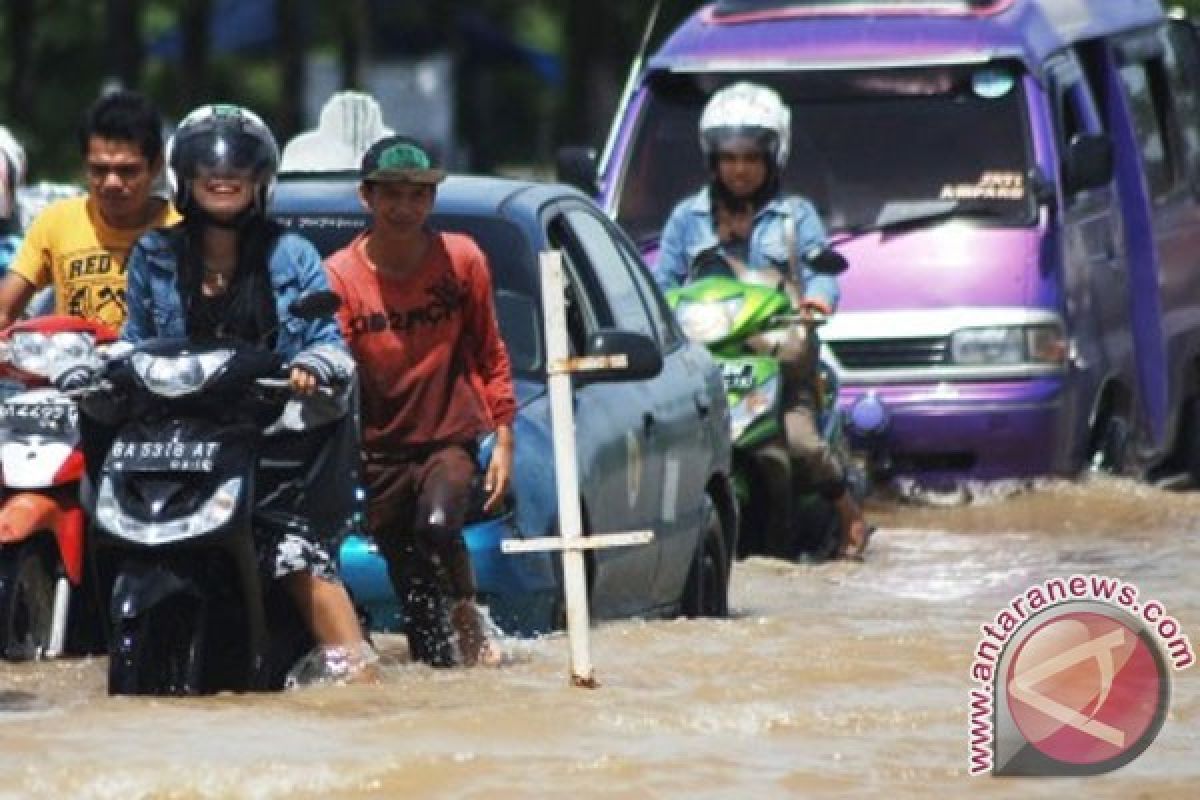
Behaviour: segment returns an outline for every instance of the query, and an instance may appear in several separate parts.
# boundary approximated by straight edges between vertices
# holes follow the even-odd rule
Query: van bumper
[[[853,447],[870,455],[872,462],[893,476],[913,478],[932,488],[947,487],[964,480],[993,480],[1068,473],[1071,427],[1063,397],[1065,382],[1060,377],[1000,382],[911,384],[895,386],[841,386],[838,405],[848,420],[847,431]]]

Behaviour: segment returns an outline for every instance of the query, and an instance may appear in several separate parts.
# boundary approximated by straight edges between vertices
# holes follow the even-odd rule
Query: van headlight
[[[997,326],[961,329],[951,336],[950,346],[951,364],[965,366],[980,366],[1034,364],[1065,365],[1068,347],[1064,331],[1059,325],[1050,324],[1017,326]]]
[[[729,334],[744,303],[744,297],[735,297],[718,301],[685,301],[680,303],[675,312],[681,327],[690,340],[705,344],[720,340]]]
[[[745,393],[730,409],[731,419],[732,438],[735,443],[757,420],[775,412],[779,399],[780,380],[778,375],[774,375],[757,387]]]
[[[148,353],[135,353],[131,359],[133,368],[145,387],[155,394],[166,397],[177,397],[195,392],[203,387],[233,355],[233,350],[223,349],[203,353],[169,357],[154,356]]]

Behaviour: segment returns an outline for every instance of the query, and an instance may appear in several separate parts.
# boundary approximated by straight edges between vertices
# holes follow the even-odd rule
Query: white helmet
[[[700,147],[710,163],[724,142],[737,138],[750,138],[760,143],[769,160],[773,159],[775,167],[782,171],[787,159],[790,139],[790,112],[775,91],[765,86],[743,82],[728,86],[714,93],[704,109],[699,122]]]
[[[14,219],[17,211],[17,190],[25,183],[26,155],[22,146],[6,127],[0,125],[0,222]]]

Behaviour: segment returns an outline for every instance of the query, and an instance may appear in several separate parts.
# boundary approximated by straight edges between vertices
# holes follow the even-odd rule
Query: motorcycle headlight
[[[708,302],[684,301],[676,308],[676,316],[685,334],[694,341],[701,343],[708,343],[717,341],[728,335],[744,303],[744,298],[736,297],[725,300]]]
[[[779,376],[775,375],[768,379],[762,384],[743,395],[731,408],[732,438],[736,442],[749,427],[763,417],[774,412],[778,404],[780,383]]]
[[[952,334],[950,346],[952,363],[956,365],[987,366],[991,365],[1042,364],[1065,364],[1067,349],[1065,334],[1060,326],[1043,324],[1023,326],[999,326],[962,329]]]
[[[158,395],[166,397],[178,397],[195,392],[204,387],[208,382],[233,355],[233,350],[218,350],[204,353],[171,357],[161,357],[143,353],[135,353],[131,360],[132,366],[146,388]]]
[[[226,524],[237,508],[242,486],[242,477],[235,477],[226,481],[192,514],[163,522],[144,522],[129,515],[122,510],[115,495],[112,479],[106,475],[101,482],[96,501],[96,520],[105,529],[114,535],[140,544],[151,545],[165,544],[202,535]]]
[[[13,365],[24,372],[45,377],[55,374],[61,364],[75,364],[90,360],[95,349],[94,337],[90,333],[78,332],[61,332],[51,334],[28,331],[15,333],[11,338],[10,357]]]

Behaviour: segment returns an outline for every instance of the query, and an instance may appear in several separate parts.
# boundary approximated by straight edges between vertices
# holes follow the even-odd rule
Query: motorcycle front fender
[[[82,579],[83,545],[84,520],[82,510],[75,504],[51,493],[31,491],[20,491],[9,495],[0,507],[0,546],[18,543],[41,531],[51,532],[55,538],[63,568],[72,584],[78,586]]]
[[[110,604],[110,617],[115,626],[119,621],[135,619],[169,598],[180,594],[197,595],[197,590],[192,582],[160,567],[155,567],[142,571],[123,571],[118,574],[113,586]]]

